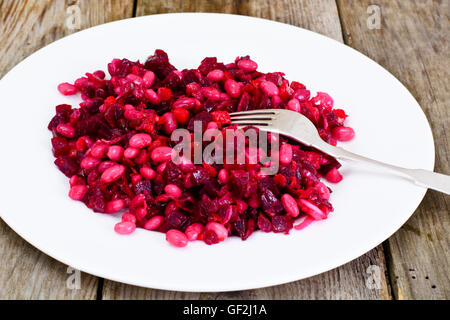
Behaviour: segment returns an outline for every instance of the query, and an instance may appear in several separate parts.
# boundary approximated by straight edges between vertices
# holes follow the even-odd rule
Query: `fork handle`
[[[324,148],[322,150],[340,160],[345,159],[363,162],[385,168],[410,180],[421,186],[439,191],[450,195],[450,176],[421,169],[410,169],[392,165],[356,154],[341,148],[328,145]]]

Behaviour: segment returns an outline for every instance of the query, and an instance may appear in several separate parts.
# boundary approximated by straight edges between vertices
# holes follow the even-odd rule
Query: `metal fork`
[[[315,126],[308,118],[297,112],[281,109],[266,109],[231,113],[231,122],[240,128],[252,126],[264,131],[273,132],[287,136],[304,144],[315,148],[340,160],[353,160],[363,162],[381,167],[415,182],[416,184],[448,194],[450,194],[450,176],[421,169],[412,169],[404,168],[388,164],[356,154],[341,148],[330,145],[321,139]]]

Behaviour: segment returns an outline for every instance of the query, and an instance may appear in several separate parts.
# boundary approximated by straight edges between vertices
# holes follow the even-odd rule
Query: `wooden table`
[[[411,92],[422,107],[431,125],[436,143],[436,171],[450,174],[449,155],[449,113],[450,109],[449,76],[449,7],[450,1],[412,0],[218,0],[211,1],[201,0],[53,0],[0,0],[0,77],[33,52],[57,39],[82,29],[115,20],[150,14],[188,11],[233,13],[272,19],[312,30],[342,42],[372,58],[396,76]],[[410,220],[395,234],[381,245],[357,259],[339,268],[308,279],[263,289],[224,293],[186,293],[147,289],[123,284],[81,273],[81,288],[77,290],[67,284],[75,274],[68,273],[67,266],[47,256],[24,241],[0,219],[0,299],[259,299],[446,299],[450,297],[449,239],[448,235],[449,197],[435,191],[428,191],[423,201]],[[371,285],[370,279],[380,270],[378,285]],[[81,18],[78,22],[70,18],[79,13]]]

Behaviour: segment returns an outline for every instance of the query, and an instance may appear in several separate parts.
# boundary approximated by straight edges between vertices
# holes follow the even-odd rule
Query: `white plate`
[[[31,244],[59,261],[91,274],[118,281],[146,287],[185,291],[222,291],[248,289],[280,284],[312,276],[339,266],[354,259],[380,244],[404,224],[422,200],[426,190],[402,179],[387,175],[371,173],[359,165],[343,164],[343,183],[333,186],[332,202],[335,208],[329,219],[316,223],[301,231],[292,230],[290,235],[255,233],[246,242],[234,237],[212,247],[198,241],[182,249],[173,248],[164,240],[164,234],[140,230],[129,236],[120,236],[112,230],[119,217],[94,213],[83,205],[68,198],[68,180],[53,164],[49,132],[46,127],[54,112],[54,106],[61,103],[79,104],[79,97],[64,97],[56,91],[57,83],[74,80],[85,73],[100,69],[106,70],[106,64],[115,57],[143,60],[157,48],[164,49],[178,68],[196,67],[205,56],[217,56],[221,61],[230,62],[237,56],[249,54],[264,72],[284,71],[288,79],[301,81],[314,90],[327,92],[334,98],[336,107],[343,107],[350,116],[349,123],[358,134],[351,143],[341,144],[350,150],[401,166],[434,169],[434,148],[431,130],[419,105],[403,85],[375,62],[347,46],[315,33],[288,25],[244,16],[190,13],[146,16],[102,25],[75,34],[55,42],[24,60],[1,80],[0,89],[2,120],[0,131],[2,149],[0,190],[2,219]]]

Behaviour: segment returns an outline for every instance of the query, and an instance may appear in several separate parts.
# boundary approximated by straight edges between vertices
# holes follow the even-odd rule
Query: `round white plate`
[[[96,276],[145,287],[185,291],[223,291],[248,289],[280,284],[316,275],[351,261],[384,241],[405,223],[422,200],[426,190],[400,178],[372,172],[357,164],[345,163],[342,170],[344,181],[330,187],[334,190],[331,201],[335,208],[329,219],[315,223],[301,231],[292,230],[290,235],[255,233],[246,242],[234,237],[211,247],[199,241],[181,249],[170,246],[162,234],[141,229],[129,236],[120,236],[112,230],[119,216],[94,213],[83,205],[68,198],[68,180],[53,164],[49,132],[46,127],[54,112],[54,106],[65,102],[77,107],[80,97],[64,97],[55,90],[59,82],[71,82],[86,72],[103,69],[114,57],[145,60],[157,47],[167,51],[173,64],[179,68],[196,67],[205,56],[217,56],[220,61],[231,62],[238,56],[249,54],[263,72],[284,71],[288,80],[298,80],[313,90],[328,92],[335,100],[335,106],[344,108],[350,116],[348,122],[358,133],[353,141],[342,145],[350,150],[404,167],[434,169],[434,148],[431,130],[421,108],[405,87],[383,68],[365,56],[340,43],[315,33],[288,25],[249,17],[230,15],[190,13],[146,16],[102,25],[75,34],[55,42],[24,60],[0,81],[2,124],[0,128],[2,154],[0,158],[1,176],[0,182],[1,218],[28,242],[59,261]]]

